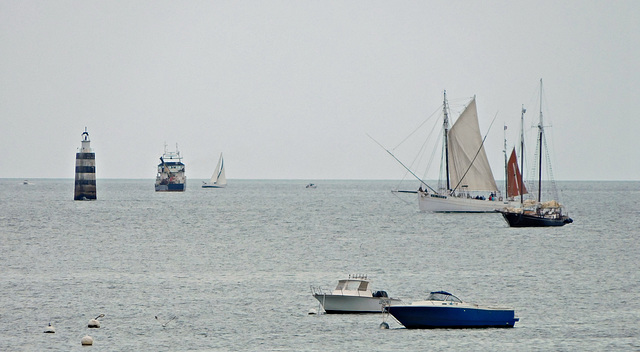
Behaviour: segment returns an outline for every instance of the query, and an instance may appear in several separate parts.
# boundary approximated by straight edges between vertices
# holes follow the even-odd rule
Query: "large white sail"
[[[204,182],[202,186],[204,188],[222,188],[226,187],[227,182],[225,173],[223,156],[221,152],[217,165],[212,175],[209,183]]]
[[[210,183],[222,186],[227,184],[224,168],[224,164],[222,154],[221,152],[217,165],[211,178]]]
[[[220,156],[218,164],[219,164],[219,171],[218,178],[216,182],[219,185],[226,185],[227,183],[225,172],[224,163],[222,155],[222,153],[221,152]]]
[[[451,184],[451,188],[456,188],[457,191],[465,190],[472,191],[498,191],[496,183],[485,152],[479,127],[475,96],[449,131],[448,135],[449,169]]]

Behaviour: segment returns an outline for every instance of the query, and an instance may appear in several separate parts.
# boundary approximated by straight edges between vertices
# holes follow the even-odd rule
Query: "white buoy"
[[[89,346],[93,344],[93,338],[91,336],[87,335],[81,339],[81,344],[84,346]]]
[[[46,328],[45,327],[44,333],[55,333],[55,329],[51,324],[50,322]]]
[[[100,315],[95,318],[96,319],[91,319],[88,324],[88,328],[100,328],[100,321],[98,321],[98,318],[104,317],[104,314],[100,314]]]
[[[308,315],[315,315],[317,314],[317,310],[313,308],[309,310]]]

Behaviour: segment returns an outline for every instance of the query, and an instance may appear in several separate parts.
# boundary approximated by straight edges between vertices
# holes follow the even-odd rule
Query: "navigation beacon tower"
[[[75,180],[75,185],[74,200],[93,200],[97,199],[95,169],[95,154],[90,147],[90,142],[89,135],[85,126],[85,130],[82,134],[81,147],[78,153],[76,153]]]

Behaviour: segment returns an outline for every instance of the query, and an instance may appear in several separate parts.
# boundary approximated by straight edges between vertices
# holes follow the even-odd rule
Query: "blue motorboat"
[[[457,297],[445,291],[432,292],[425,300],[406,304],[386,307],[387,311],[400,323],[409,329],[452,328],[511,328],[519,319],[515,318],[514,309],[490,307],[464,302]]]

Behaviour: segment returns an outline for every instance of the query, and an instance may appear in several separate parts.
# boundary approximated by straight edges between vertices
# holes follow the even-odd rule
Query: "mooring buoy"
[[[45,327],[44,333],[55,333],[55,329],[51,324],[50,322],[46,328]]]
[[[88,324],[88,328],[100,328],[100,321],[97,319],[105,316],[103,315],[105,314],[101,314],[95,318],[90,320]]]
[[[91,336],[87,335],[81,339],[81,344],[84,346],[89,346],[93,344],[93,338]]]

